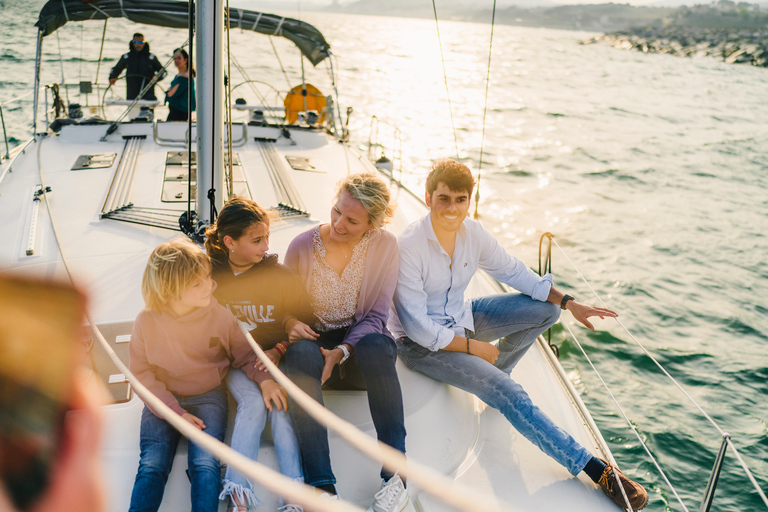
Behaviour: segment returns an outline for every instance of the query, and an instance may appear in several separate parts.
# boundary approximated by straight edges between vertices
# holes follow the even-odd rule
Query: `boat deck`
[[[134,207],[186,210],[186,181],[168,171],[171,157],[183,160],[186,123],[125,123],[105,141],[100,141],[108,126],[65,126],[59,135],[48,136],[29,145],[12,163],[12,169],[0,182],[0,217],[11,220],[0,225],[0,238],[11,242],[0,250],[0,262],[11,271],[67,279],[45,204],[40,204],[35,230],[33,196],[41,182],[38,171],[38,155],[63,248],[77,283],[89,292],[92,316],[126,358],[127,344],[124,338],[143,303],[140,291],[141,276],[150,251],[160,243],[181,234],[167,229],[100,217],[121,163],[128,161],[126,137],[142,141],[135,155],[135,178],[123,193]],[[587,478],[573,476],[519,435],[496,410],[489,410],[476,398],[411,371],[398,362],[406,415],[408,457],[430,466],[483,494],[495,495],[509,505],[511,511],[593,511],[618,510]],[[373,166],[352,149],[318,130],[290,129],[290,140],[276,128],[238,125],[233,128],[236,159],[235,192],[248,194],[262,206],[273,207],[290,199],[309,214],[273,222],[271,229],[271,251],[282,257],[291,239],[317,223],[328,221],[336,183],[348,173],[373,170]],[[126,511],[139,458],[138,429],[142,403],[106,364],[97,369],[106,382],[112,377],[111,389],[118,402],[105,407],[107,428],[103,448],[110,512]],[[579,400],[564,383],[545,347],[536,345],[511,375],[549,416],[590,450],[605,457],[604,447],[579,408]],[[365,458],[331,432],[332,459],[342,497],[366,508],[379,486],[379,464]],[[374,436],[364,391],[326,391],[327,408]],[[179,450],[161,511],[181,510],[189,507],[189,485],[186,474],[185,446]],[[396,234],[427,212],[422,202],[393,182],[392,190],[399,209],[389,229]],[[71,170],[80,156],[115,153],[114,161],[107,167]],[[452,510],[414,487],[410,491],[415,507],[424,512]],[[471,295],[498,293],[498,283],[479,275],[470,288]],[[277,464],[268,436],[258,460],[276,469]],[[277,498],[259,490],[264,505],[257,510],[274,510]],[[32,255],[26,255],[31,232],[35,231]]]

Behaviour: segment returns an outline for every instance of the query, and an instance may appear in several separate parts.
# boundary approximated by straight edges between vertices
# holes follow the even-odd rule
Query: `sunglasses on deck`
[[[132,42],[135,44],[139,45],[144,44],[145,44],[146,41],[133,40]]]

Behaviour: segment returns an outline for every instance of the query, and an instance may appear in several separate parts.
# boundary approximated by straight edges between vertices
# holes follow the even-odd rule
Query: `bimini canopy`
[[[41,10],[36,25],[45,38],[70,21],[98,20],[123,17],[137,23],[174,28],[188,28],[188,3],[168,0],[49,0]],[[319,30],[307,23],[289,18],[241,9],[230,8],[231,16],[231,27],[284,37],[292,41],[312,64],[316,65],[330,55],[328,44]]]

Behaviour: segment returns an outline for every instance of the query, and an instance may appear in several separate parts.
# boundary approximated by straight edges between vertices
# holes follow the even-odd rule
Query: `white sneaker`
[[[373,504],[367,510],[367,512],[400,512],[405,508],[409,501],[408,493],[399,475],[395,474],[389,481],[383,481],[380,489],[375,495]]]
[[[304,510],[301,506],[294,504],[288,504],[284,506],[279,508],[278,507],[278,512],[304,512]]]

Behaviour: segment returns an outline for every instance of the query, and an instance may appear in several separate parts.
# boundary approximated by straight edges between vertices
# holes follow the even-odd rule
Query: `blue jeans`
[[[166,421],[156,416],[145,406],[142,413],[140,432],[140,462],[131,497],[129,512],[142,512],[157,511],[161,503],[167,478],[170,473],[178,442],[181,434]],[[190,441],[188,451],[188,465],[191,482],[191,496],[192,512],[207,512],[218,509],[218,498],[220,486],[220,466],[218,460],[201,448]],[[223,442],[227,420],[227,398],[222,384],[212,390],[200,395],[190,396],[176,396],[181,407],[191,414],[201,419],[206,427],[204,432]]]
[[[303,481],[300,462],[299,450],[290,417],[286,411],[279,411],[273,406],[273,411],[268,411],[264,403],[260,387],[241,370],[232,368],[225,379],[230,393],[237,403],[237,411],[231,441],[232,449],[252,459],[257,460],[262,433],[269,418],[280,473],[297,481]],[[260,505],[253,492],[253,483],[231,466],[227,466],[222,489],[219,499],[223,500],[235,496],[239,504]]]
[[[357,344],[353,355],[343,365],[335,367],[332,375],[326,383],[326,387],[341,383],[353,388],[367,389],[370,412],[379,441],[405,453],[405,435],[404,416],[401,390],[395,367],[397,350],[392,339],[380,333],[371,333],[362,337]],[[292,400],[289,409],[301,451],[305,482],[313,486],[335,484],[336,480],[331,467],[327,429],[312,418]],[[342,342],[347,329],[339,329],[321,334],[317,341],[301,340],[291,345],[286,354],[286,371],[292,381],[319,403],[323,404],[320,380],[324,363],[320,348],[332,349]],[[382,468],[381,478],[390,479],[394,474]]]
[[[460,388],[477,396],[488,405],[499,410],[521,434],[575,475],[581,472],[592,455],[563,430],[556,425],[533,403],[523,388],[509,377],[510,372],[539,335],[555,323],[559,317],[560,309],[556,304],[537,301],[525,295],[506,293],[473,299],[472,304],[475,332],[467,334],[473,339],[488,342],[498,339],[499,357],[494,365],[480,358],[466,353],[440,350],[433,352],[405,337],[397,340],[398,351],[401,358],[408,367],[434,379]]]

